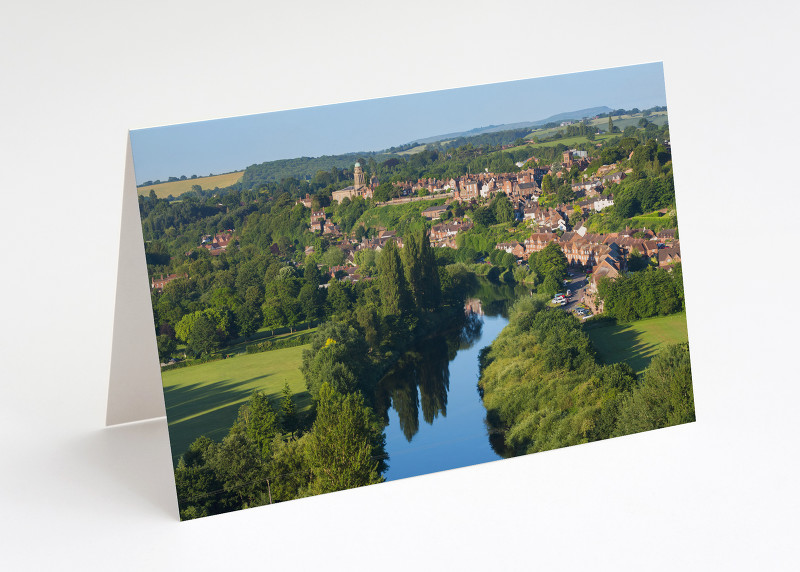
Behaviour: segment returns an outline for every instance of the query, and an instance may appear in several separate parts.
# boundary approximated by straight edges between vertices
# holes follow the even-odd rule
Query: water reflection
[[[497,316],[508,317],[508,311],[515,300],[522,296],[529,296],[531,291],[527,287],[516,284],[499,284],[493,283],[485,279],[480,279],[475,290],[469,298],[480,300],[482,313],[488,316]]]
[[[529,294],[529,290],[521,286],[493,283],[482,278],[465,303],[464,320],[450,331],[421,340],[397,362],[378,384],[374,401],[377,408],[387,422],[390,407],[397,412],[400,430],[409,443],[420,430],[420,409],[424,422],[430,425],[440,416],[446,418],[450,383],[450,363],[459,351],[471,349],[480,340],[483,333],[484,315],[490,317],[501,316],[506,317],[509,307],[517,297]],[[477,359],[473,367],[477,373]]]
[[[400,427],[409,442],[419,430],[419,413],[421,409],[423,420],[430,425],[440,415],[445,418],[447,412],[447,399],[450,380],[449,363],[458,350],[468,348],[480,337],[482,323],[479,315],[465,316],[465,324],[458,334],[450,337],[442,335],[423,340],[411,351],[407,352],[379,383],[379,392],[389,399],[376,399],[388,409],[389,401],[398,414]],[[383,411],[385,417],[389,411]]]

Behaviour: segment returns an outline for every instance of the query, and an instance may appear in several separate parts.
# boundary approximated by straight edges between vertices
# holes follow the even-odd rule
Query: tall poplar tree
[[[402,255],[405,275],[411,295],[418,308],[428,310],[436,309],[441,301],[441,288],[435,254],[431,246],[426,230],[421,229],[408,235],[404,240],[404,246]]]
[[[388,241],[385,246],[379,259],[379,284],[381,299],[381,307],[383,315],[391,315],[400,316],[408,313],[410,309],[410,300],[403,267],[397,246],[393,241]]]

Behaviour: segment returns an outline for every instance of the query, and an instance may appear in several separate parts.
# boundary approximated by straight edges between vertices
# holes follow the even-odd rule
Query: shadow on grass
[[[599,327],[592,328],[587,330],[591,340],[595,347],[599,356],[604,364],[610,364],[622,362],[627,362],[637,374],[641,374],[647,367],[657,350],[657,345],[644,342],[641,338],[641,334],[629,325],[607,323]]]
[[[274,374],[268,374],[236,382],[226,380],[210,383],[196,383],[188,385],[165,387],[164,391],[169,427],[170,443],[172,451],[173,464],[177,464],[178,460],[194,440],[203,435],[219,442],[225,437],[237,418],[239,409],[249,398],[255,390],[251,385],[253,381],[260,381]],[[301,412],[311,406],[311,397],[307,390],[293,395],[296,409]],[[281,391],[267,393],[277,410],[282,395]]]

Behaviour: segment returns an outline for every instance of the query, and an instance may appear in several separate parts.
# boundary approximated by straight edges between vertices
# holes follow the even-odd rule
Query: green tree
[[[213,441],[202,435],[194,441],[186,452],[179,460],[174,472],[180,515],[181,520],[197,518],[219,513],[224,506],[224,499],[214,492],[221,490],[223,485],[217,478],[213,470],[207,465],[207,461],[213,449]]]
[[[369,346],[361,333],[348,323],[340,321],[330,321],[320,327],[311,339],[311,347],[303,352],[303,362],[301,370],[305,379],[307,388],[313,397],[317,395],[320,388],[325,382],[341,394],[358,390],[360,386],[369,387],[372,380],[370,373]]]
[[[231,431],[223,440],[221,444],[212,446],[207,465],[214,472],[216,477],[222,484],[222,489],[230,496],[231,509],[254,506],[267,502],[263,493],[267,491],[267,468],[258,445],[251,441],[245,432]]]
[[[280,408],[280,412],[281,426],[284,432],[293,436],[295,431],[299,428],[299,420],[294,401],[293,402],[291,389],[287,381],[285,384],[282,393],[282,398]]]
[[[172,356],[176,349],[176,341],[172,337],[165,335],[157,335],[157,343],[159,359],[162,363]]]
[[[495,218],[498,222],[503,223],[512,222],[514,219],[514,209],[508,197],[504,194],[498,194],[492,204],[492,210],[493,208]]]
[[[641,384],[635,388],[624,401],[621,407],[615,435],[623,435],[695,421],[694,403],[688,343],[667,346],[654,357],[645,373]]]
[[[398,249],[394,241],[389,240],[380,254],[378,266],[379,278],[379,288],[381,295],[381,310],[384,315],[402,316],[408,314],[411,304],[403,267]]]
[[[559,288],[559,283],[556,278],[552,275],[547,275],[544,280],[542,286],[542,292],[546,294],[548,297],[552,297],[558,292]]]
[[[547,193],[552,192],[554,187],[553,177],[549,173],[543,176],[541,187],[543,192]]]
[[[494,213],[492,209],[488,207],[478,207],[473,211],[472,216],[473,221],[477,224],[487,227],[493,225],[497,222]]]
[[[426,310],[436,309],[441,301],[441,291],[435,254],[431,246],[427,233],[424,229],[420,229],[407,235],[404,241],[404,247],[402,253],[402,260],[404,268],[404,274],[412,297],[418,308]]]
[[[233,430],[245,433],[250,441],[254,443],[264,458],[269,458],[270,454],[269,446],[273,439],[280,429],[280,420],[268,396],[260,391],[255,391],[246,404],[240,407],[237,419]]]
[[[208,355],[219,347],[217,332],[214,322],[204,313],[199,313],[193,324],[187,340],[187,348],[193,355],[200,356]]]
[[[329,282],[327,293],[327,303],[328,311],[331,315],[342,316],[349,314],[353,306],[353,297],[350,285],[339,280],[334,279]]]
[[[566,257],[560,247],[556,242],[550,242],[545,248],[538,252],[533,253],[529,258],[529,265],[531,269],[535,271],[537,275],[545,278],[549,276],[553,277],[557,284],[560,284],[566,276],[568,263]]]
[[[237,326],[239,334],[247,338],[257,331],[261,325],[263,318],[261,311],[261,303],[262,295],[257,287],[251,286],[247,290],[244,297],[244,302],[236,307],[235,313]]]
[[[363,398],[360,394],[342,395],[334,390],[325,382],[320,388],[317,400],[317,417],[309,434],[306,452],[310,470],[314,477],[309,488],[312,494],[321,494],[382,482],[379,470],[384,453],[384,440],[380,425],[371,410],[364,405]]]

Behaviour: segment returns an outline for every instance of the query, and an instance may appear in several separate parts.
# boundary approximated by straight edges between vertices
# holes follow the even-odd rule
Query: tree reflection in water
[[[419,411],[421,407],[423,420],[431,425],[440,414],[444,417],[447,413],[447,398],[449,387],[449,364],[459,349],[469,348],[481,335],[482,322],[479,315],[470,315],[465,318],[465,326],[457,333],[450,336],[436,336],[422,340],[410,351],[406,352],[389,373],[379,382],[374,402],[382,407],[383,418],[388,419],[388,410],[390,403],[398,414],[400,427],[406,439],[410,442],[419,429]]]

